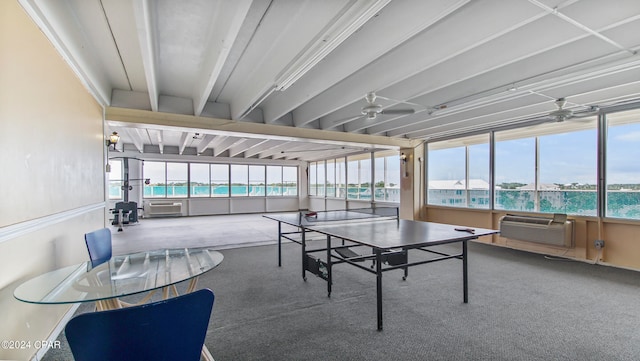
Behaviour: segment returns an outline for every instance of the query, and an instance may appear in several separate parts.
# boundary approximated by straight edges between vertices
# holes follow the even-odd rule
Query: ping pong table
[[[403,280],[408,276],[408,267],[452,259],[462,260],[463,282],[463,302],[468,303],[467,241],[498,233],[496,230],[399,219],[397,208],[380,207],[368,209],[272,214],[263,216],[278,222],[278,263],[281,267],[281,243],[284,238],[302,245],[302,276],[306,282],[306,272],[313,273],[327,282],[327,291],[330,298],[332,287],[332,270],[334,265],[346,263],[376,275],[377,323],[377,330],[383,330],[382,295],[382,276],[384,272],[400,269],[404,270]],[[326,245],[321,248],[307,249],[308,234],[312,232],[322,235],[326,241]],[[461,243],[461,253],[449,254],[431,247],[454,243]],[[420,251],[422,257],[409,261],[409,251]],[[351,249],[359,250],[363,247],[372,249],[370,253],[360,254]],[[283,224],[296,227],[296,231],[283,231]],[[373,261],[370,267],[364,261]],[[324,254],[319,257],[314,255],[319,253]]]

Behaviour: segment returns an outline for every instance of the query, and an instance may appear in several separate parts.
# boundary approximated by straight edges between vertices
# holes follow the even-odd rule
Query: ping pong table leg
[[[467,255],[467,242],[466,240],[462,242],[462,247],[463,255],[462,259],[463,263],[463,297],[464,303],[468,303],[468,276]]]
[[[282,227],[282,222],[278,221],[278,266],[281,267],[281,253]]]
[[[377,308],[377,328],[380,332],[383,328],[382,299],[382,257],[380,249],[375,249],[376,261],[376,286]]]
[[[327,260],[327,287],[328,297],[332,296],[331,295],[332,287],[332,272],[331,251],[331,236],[327,234],[327,251],[326,249],[327,255],[326,254]]]
[[[304,281],[306,282],[307,278],[306,277],[306,271],[305,267],[306,261],[306,240],[305,233],[306,233],[304,228],[301,228],[301,240],[302,260],[302,276]]]

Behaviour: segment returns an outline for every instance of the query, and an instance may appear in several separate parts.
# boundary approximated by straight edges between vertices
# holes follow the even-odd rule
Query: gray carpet
[[[383,280],[384,331],[376,331],[375,276],[348,265],[335,266],[333,293],[328,299],[324,281],[311,275],[305,283],[300,274],[300,247],[295,244],[284,245],[283,267],[277,267],[275,245],[222,250],[226,258],[222,265],[200,278],[199,287],[211,288],[216,296],[206,344],[217,361],[246,360],[640,360],[640,278],[636,272],[563,260],[550,259],[540,255],[473,243],[469,245],[470,289],[469,304],[462,304],[461,262],[453,260],[410,268],[408,280],[402,281],[402,271],[386,273]],[[71,360],[67,346],[59,350],[51,350],[43,360]]]

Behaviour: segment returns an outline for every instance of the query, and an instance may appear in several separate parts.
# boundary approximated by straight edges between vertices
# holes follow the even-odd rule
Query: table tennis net
[[[300,212],[301,217],[306,221],[311,223],[316,222],[344,221],[373,218],[398,218],[398,207],[377,207],[375,208],[364,208],[344,210],[320,211],[310,211]]]

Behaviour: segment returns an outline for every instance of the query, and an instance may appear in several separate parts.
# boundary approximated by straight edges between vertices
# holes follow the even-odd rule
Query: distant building
[[[478,208],[488,208],[489,204],[489,183],[481,179],[469,179],[469,185],[465,187],[465,180],[430,180],[428,183],[428,203],[434,205],[439,205]]]
[[[428,183],[428,188],[431,189],[489,189],[489,183],[482,179],[469,179],[469,186],[465,188],[465,180],[430,180]]]

